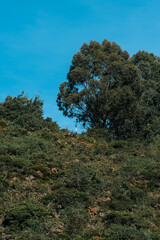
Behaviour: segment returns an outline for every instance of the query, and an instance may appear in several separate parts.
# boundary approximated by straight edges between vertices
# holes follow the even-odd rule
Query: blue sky
[[[0,14],[0,78],[1,84],[0,101],[4,101],[4,99],[7,95],[16,96],[24,90],[29,97],[34,97],[37,93],[44,102],[44,111],[45,117],[48,116],[58,123],[61,128],[67,128],[74,131],[75,120],[64,118],[62,112],[59,111],[56,102],[57,94],[59,90],[59,85],[66,80],[66,76],[73,56],[85,42],[89,43],[90,40],[95,40],[101,42],[105,38],[110,41],[114,41],[120,45],[123,50],[127,50],[131,55],[135,53],[139,50],[145,50],[149,52],[153,52],[155,55],[160,56],[159,48],[160,44],[160,0],[61,0],[57,1],[53,0],[9,0],[1,1]]]

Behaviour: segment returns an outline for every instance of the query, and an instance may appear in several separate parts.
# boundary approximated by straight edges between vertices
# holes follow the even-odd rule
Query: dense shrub
[[[54,207],[57,209],[62,209],[66,208],[70,206],[75,206],[79,203],[83,204],[84,205],[88,205],[88,197],[86,193],[78,191],[77,189],[71,188],[73,189],[65,188],[64,187],[57,190],[55,190],[51,193],[44,197],[43,202],[44,203],[54,202]]]
[[[47,215],[47,211],[46,210],[40,203],[33,201],[23,201],[21,202],[15,203],[9,206],[5,211],[4,219],[3,222],[3,226],[6,227],[7,231],[7,232],[11,232],[20,231],[26,228],[27,227],[29,227],[33,229],[37,229],[39,228],[38,225],[41,221],[44,221],[44,217]]]
[[[109,232],[106,237],[106,238],[103,239],[114,240],[149,240],[149,237],[146,236],[143,232],[144,231],[140,231],[133,227],[131,227],[120,225],[112,225],[109,231],[107,232]]]

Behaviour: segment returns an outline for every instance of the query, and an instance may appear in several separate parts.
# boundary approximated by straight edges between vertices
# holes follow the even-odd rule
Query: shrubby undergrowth
[[[160,136],[156,135],[151,141],[140,140],[136,139],[122,140],[116,140],[104,133],[104,131],[96,129],[89,130],[85,133],[77,135],[64,129],[60,130],[57,124],[53,122],[50,118],[45,119],[39,119],[40,123],[40,127],[31,128],[26,125],[23,126],[15,121],[0,117],[0,225],[0,234],[2,240],[48,240],[52,239],[95,240],[121,240],[125,239],[140,240],[160,240],[160,188]]]
[[[160,239],[160,196],[159,192],[160,186],[159,136],[156,137],[152,143],[140,142],[136,140],[121,141],[117,140],[111,141],[97,131],[85,133],[78,135],[71,134],[59,129],[52,129],[47,126],[44,128],[34,131],[30,131],[8,121],[1,120],[0,137],[0,199],[1,203],[0,212],[0,218],[1,226],[0,231],[3,239],[36,239],[46,240],[53,239],[100,239],[98,240],[143,239],[156,240]]]

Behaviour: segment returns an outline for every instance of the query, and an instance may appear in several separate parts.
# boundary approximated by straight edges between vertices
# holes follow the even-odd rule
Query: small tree
[[[38,129],[40,127],[41,121],[43,118],[43,108],[42,110],[43,105],[43,101],[38,98],[40,97],[36,96],[33,100],[32,98],[30,99],[26,96],[24,96],[24,92],[21,93],[23,94],[21,94],[16,97],[7,96],[5,100],[5,101],[0,103],[0,118],[3,119],[8,120],[30,130]]]
[[[138,102],[142,93],[140,76],[139,71],[137,66],[130,62],[128,52],[121,49],[120,46],[115,43],[104,40],[101,44],[95,41],[91,41],[89,44],[84,43],[79,52],[73,56],[72,63],[67,78],[68,82],[63,82],[60,86],[60,91],[58,95],[57,102],[59,108],[65,116],[72,118],[74,117],[85,126],[88,125],[93,128],[103,128],[107,131],[114,133],[116,137],[127,137],[132,135],[139,130],[138,119]]]

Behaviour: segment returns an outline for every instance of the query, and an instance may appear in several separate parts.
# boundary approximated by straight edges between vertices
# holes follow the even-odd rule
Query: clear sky
[[[0,97],[0,101],[4,101],[4,99],[7,95],[16,96],[24,90],[29,97],[34,97],[37,93],[44,102],[44,111],[45,117],[48,116],[58,123],[60,127],[64,128],[68,127],[72,131],[74,128],[75,120],[71,120],[64,118],[62,112],[59,111],[56,102],[57,94],[59,90],[59,85],[66,80],[66,76],[73,56],[85,42],[89,43],[90,40],[95,40],[101,42],[105,38],[110,41],[113,41],[120,45],[123,50],[127,50],[131,55],[135,53],[139,50],[145,50],[149,52],[153,52],[155,55],[160,56],[160,1],[158,0],[56,0],[0,0],[0,80],[1,86]]]

